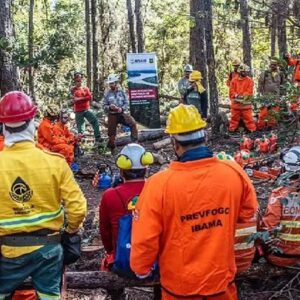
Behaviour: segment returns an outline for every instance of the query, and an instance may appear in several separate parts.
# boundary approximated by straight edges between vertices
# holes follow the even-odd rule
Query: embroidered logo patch
[[[30,200],[33,194],[33,192],[30,188],[21,177],[17,177],[15,181],[13,183],[11,187],[10,197],[15,201],[21,203],[26,202]]]

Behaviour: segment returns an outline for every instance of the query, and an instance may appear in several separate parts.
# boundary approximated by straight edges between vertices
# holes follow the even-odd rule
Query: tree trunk
[[[142,16],[142,5],[141,1],[143,0],[135,0],[135,8],[136,24],[137,42],[137,47],[138,53],[140,53],[144,52],[144,28]]]
[[[190,28],[190,63],[193,65],[194,69],[201,71],[203,79],[202,82],[205,88],[207,85],[207,69],[206,62],[205,27],[205,9],[203,0],[190,0],[190,15],[195,18],[195,26]]]
[[[277,15],[274,10],[273,8],[272,10],[272,18],[270,30],[271,36],[271,56],[275,56],[276,50],[276,43],[277,25]],[[274,7],[273,3],[272,6],[273,7]]]
[[[97,15],[98,17],[97,10],[97,0],[91,0],[91,8],[92,38],[92,67],[93,73],[92,71],[93,77],[92,75],[93,83],[93,95],[94,99],[98,99],[100,91],[99,90],[99,83],[98,76],[99,78],[98,64],[99,58],[98,43],[97,24],[98,20]]]
[[[90,4],[90,0],[85,0],[85,18],[86,38],[86,67],[87,81],[87,85],[91,90],[91,82],[92,70],[91,51],[91,23]]]
[[[19,81],[17,69],[12,57],[12,50],[14,42],[13,29],[13,23],[12,16],[11,12],[12,0],[0,0],[0,39],[2,45],[0,49],[0,91],[2,95],[10,91],[19,89]]]
[[[240,14],[242,26],[243,40],[243,59],[244,63],[250,67],[252,73],[252,59],[251,38],[251,33],[249,21],[249,15],[248,0],[240,0]]]
[[[131,0],[127,0],[127,7],[128,19],[129,31],[130,39],[131,49],[134,54],[136,51],[136,41],[134,25],[134,16],[132,8],[132,4]]]
[[[29,21],[28,40],[28,46],[29,66],[29,92],[32,98],[34,99],[34,79],[33,68],[34,70],[33,63],[33,36],[34,26],[33,22],[34,18],[34,6],[35,2],[34,0],[30,0],[29,13]]]
[[[285,1],[277,0],[276,3],[277,20],[278,47],[279,55],[283,56],[287,51],[287,45],[286,26],[286,21],[288,13],[289,1]]]
[[[210,113],[212,125],[212,134],[218,134],[218,129],[217,122],[216,122],[218,115],[218,94],[217,81],[215,73],[215,61],[213,41],[213,23],[212,4],[212,0],[205,0],[206,20],[206,45],[207,61],[208,71],[209,93],[209,101]]]

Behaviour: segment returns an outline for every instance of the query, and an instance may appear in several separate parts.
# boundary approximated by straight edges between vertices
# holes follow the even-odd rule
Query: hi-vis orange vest
[[[258,206],[254,187],[245,172],[235,162],[221,161],[216,158],[208,158],[195,161],[185,162],[172,162],[169,169],[155,174],[147,180],[136,207],[133,218],[133,223],[131,253],[131,268],[138,274],[146,274],[158,258],[159,263],[162,288],[175,295],[182,296],[201,296],[217,294],[226,290],[228,286],[234,279],[236,271],[234,249],[236,223],[246,223],[254,219]]]
[[[278,258],[280,259],[275,261],[277,265],[285,265],[284,261],[289,257],[298,256],[298,261],[300,258],[300,193],[294,189],[287,187],[280,187],[280,188],[273,190],[272,194],[270,195],[267,210],[263,219],[264,226],[269,230],[273,229],[278,226],[281,228],[278,234],[279,242],[276,246],[283,251],[283,253],[286,257]],[[284,262],[280,262],[281,259]]]

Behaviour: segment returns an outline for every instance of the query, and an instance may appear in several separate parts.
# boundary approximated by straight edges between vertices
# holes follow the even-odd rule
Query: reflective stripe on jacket
[[[236,270],[234,254],[234,236],[237,221],[243,223],[254,217],[258,206],[254,188],[250,180],[242,169],[234,162],[220,161],[215,158],[207,158],[198,160],[185,162],[172,162],[169,169],[155,174],[148,179],[138,201],[133,218],[133,224],[131,254],[131,267],[137,274],[146,274],[158,257],[162,287],[178,296],[201,295],[209,295],[225,291],[230,282],[234,280]]]
[[[0,219],[0,236],[21,233],[28,233],[43,229],[49,229],[55,231],[59,231],[62,227],[64,223],[64,214],[63,205],[67,213],[68,226],[67,230],[70,232],[77,230],[83,221],[86,211],[86,201],[69,167],[61,155],[43,151],[35,147],[34,143],[28,142],[20,142],[10,147],[6,147],[0,154],[0,175],[2,179],[0,183],[1,202]],[[9,257],[15,257],[32,251],[31,247],[21,247],[19,248],[2,246],[2,255]]]
[[[253,234],[257,232],[257,227],[256,222],[250,222],[248,223],[238,223],[236,227],[235,236],[235,246],[234,244],[235,252],[235,259],[238,273],[246,271],[251,265],[252,261],[254,257],[255,251],[254,241],[249,242],[250,238]]]
[[[279,226],[278,238],[280,239],[280,243],[275,246],[282,250],[285,255],[300,255],[300,193],[294,189],[289,187],[280,187],[280,188],[273,190],[270,196],[266,212],[263,221],[264,226],[267,230],[271,230]]]

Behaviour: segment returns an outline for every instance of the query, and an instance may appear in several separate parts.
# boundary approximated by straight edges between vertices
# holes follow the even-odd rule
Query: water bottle
[[[73,162],[70,167],[73,172],[76,173],[79,171],[79,164],[75,162]]]
[[[122,127],[122,131],[125,133],[130,133],[131,129],[130,131],[130,127],[123,125]]]

